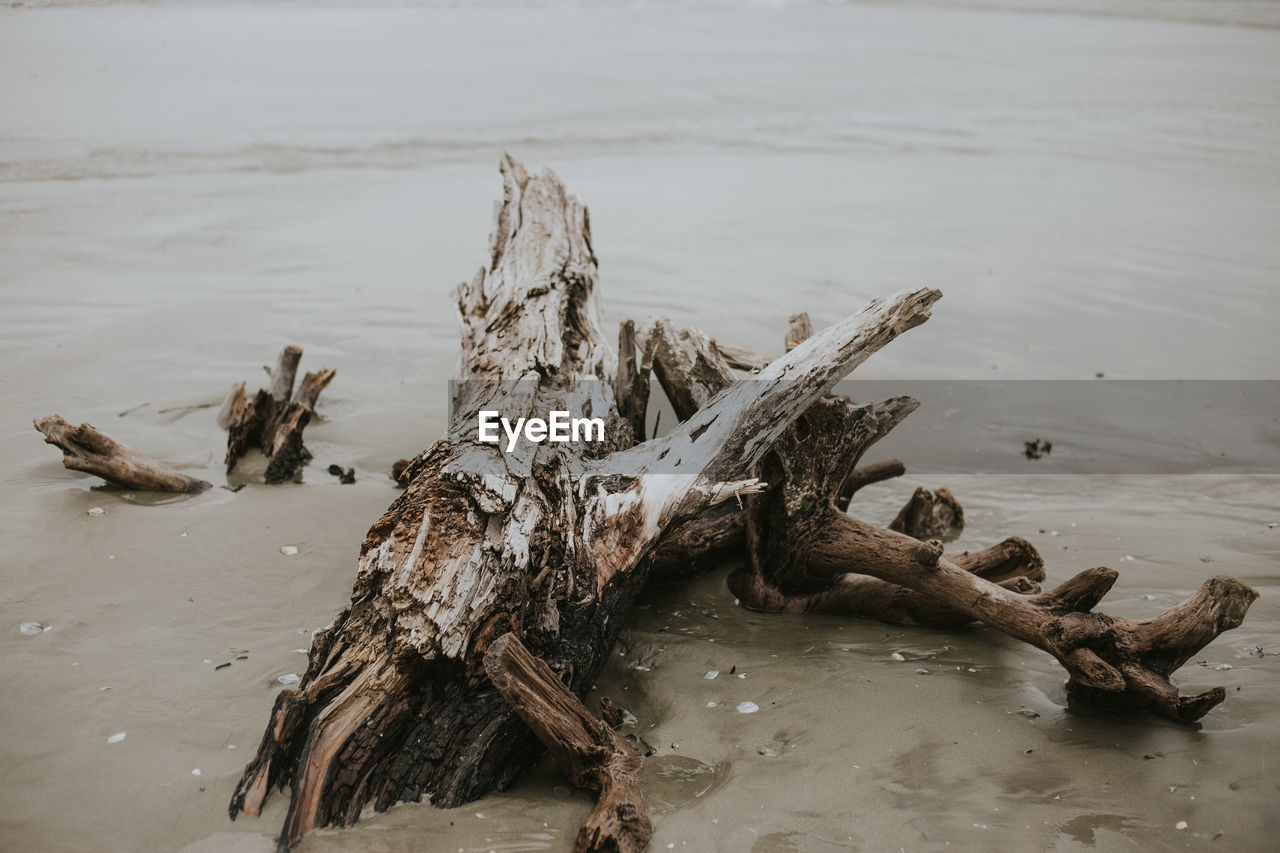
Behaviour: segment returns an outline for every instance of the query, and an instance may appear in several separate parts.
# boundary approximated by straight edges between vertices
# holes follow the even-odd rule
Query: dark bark
[[[281,351],[276,368],[269,370],[272,388],[259,390],[253,400],[246,402],[244,382],[233,386],[218,416],[219,425],[228,430],[226,461],[227,473],[231,473],[247,451],[256,447],[269,459],[264,478],[268,485],[291,481],[313,456],[303,443],[303,431],[310,421],[320,394],[334,378],[337,371],[330,369],[307,373],[295,394],[293,388],[302,349],[288,345]]]

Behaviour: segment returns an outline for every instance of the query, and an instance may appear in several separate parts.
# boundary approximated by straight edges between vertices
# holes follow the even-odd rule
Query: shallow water
[[[820,327],[901,286],[936,285],[946,293],[932,320],[865,364],[859,378],[1276,378],[1280,257],[1280,3],[751,4],[233,4],[33,4],[0,9],[0,380],[4,386],[0,628],[0,844],[31,850],[265,850],[284,816],[279,796],[260,820],[227,821],[224,807],[285,674],[301,670],[309,637],[347,598],[362,534],[396,494],[382,472],[441,433],[456,339],[447,291],[483,260],[500,150],[557,171],[590,206],[607,320],[661,313],[743,345],[776,352],[788,313],[807,309]],[[936,633],[838,619],[760,616],[737,609],[719,574],[650,596],[598,686],[637,714],[637,733],[658,749],[646,769],[659,849],[1267,849],[1280,834],[1277,658],[1280,479],[1246,471],[1210,476],[915,476],[860,494],[857,512],[885,523],[915,485],[950,485],[967,507],[963,548],[1022,534],[1044,551],[1053,580],[1104,563],[1123,573],[1105,608],[1126,617],[1158,613],[1218,571],[1239,576],[1263,593],[1243,627],[1220,638],[1178,676],[1187,691],[1225,684],[1231,695],[1198,729],[1066,710],[1059,671],[1046,656],[981,628]],[[92,487],[97,480],[66,471],[29,422],[55,410],[219,484],[223,440],[209,407],[289,341],[305,346],[304,368],[338,368],[307,441],[317,458],[301,484],[166,499]],[[411,804],[308,839],[301,850],[565,850],[588,804],[544,764],[507,792],[449,812]],[[323,470],[333,462],[357,467],[358,484],[342,487]],[[51,629],[25,637],[18,625],[33,620]],[[1274,426],[1242,424],[1269,442]]]

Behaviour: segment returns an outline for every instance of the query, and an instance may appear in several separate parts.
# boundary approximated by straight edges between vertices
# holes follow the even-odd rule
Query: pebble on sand
[[[118,743],[122,741],[126,738],[126,732],[122,731],[107,737],[107,743],[112,744]]]
[[[896,651],[891,654],[891,659],[901,662],[907,660],[901,653]]]
[[[20,633],[26,636],[35,636],[51,628],[39,622],[25,622],[20,624],[19,629]]]
[[[291,673],[277,677],[278,682],[284,685],[288,686],[296,684],[300,682],[300,677],[296,674]]]
[[[87,510],[87,514],[91,516],[101,516],[107,514],[107,512],[104,508],[100,507],[94,507]]]
[[[286,556],[293,556],[298,554],[299,550],[296,545],[285,545],[280,547],[280,553]]]
[[[715,679],[719,675],[719,671],[715,670],[710,670],[705,673],[703,678],[709,680]]]
[[[757,712],[759,710],[759,706],[755,703],[750,701],[745,701],[737,704],[737,710],[739,713],[748,714]]]

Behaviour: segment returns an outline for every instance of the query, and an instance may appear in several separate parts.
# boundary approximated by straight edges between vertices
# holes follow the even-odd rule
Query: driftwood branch
[[[65,467],[96,475],[114,484],[135,489],[195,493],[212,488],[210,483],[180,473],[151,459],[140,452],[111,438],[85,423],[75,428],[57,414],[34,420],[35,428],[44,435],[46,443],[53,444],[64,452],[63,463]]]
[[[918,489],[886,531],[849,518],[843,511],[860,487],[904,472],[900,461],[857,469],[862,454],[914,408],[914,401],[899,399],[868,407],[828,398],[810,406],[803,417],[774,444],[758,474],[771,485],[765,494],[752,498],[745,522],[747,566],[731,575],[730,587],[746,606],[766,611],[835,613],[869,617],[898,624],[956,625],[978,619],[1054,654],[1069,672],[1069,692],[1103,706],[1127,710],[1149,710],[1186,721],[1197,719],[1223,698],[1221,690],[1180,698],[1168,679],[1171,673],[1220,632],[1238,624],[1257,592],[1230,578],[1212,578],[1192,599],[1151,623],[1133,623],[1090,612],[1115,579],[1107,568],[1081,574],[1048,594],[1038,595],[1045,572],[1042,558],[1026,540],[1012,538],[978,552],[947,556],[935,538],[955,534],[963,525],[963,509],[948,489]],[[726,509],[686,524],[661,543],[654,556],[664,577],[711,557],[722,560],[737,548],[741,517]],[[912,573],[892,570],[883,563],[891,549],[886,539],[900,534],[895,546],[913,556],[910,565],[946,566],[950,586],[945,589]],[[806,314],[792,315],[784,343],[790,351],[813,334]],[[696,351],[701,339],[697,334],[664,332],[668,350],[678,343]],[[705,371],[686,380],[703,393],[717,390]],[[684,381],[678,371],[670,371],[664,390],[678,400],[682,392],[666,386]],[[688,353],[668,362],[687,366],[696,360]],[[728,372],[721,370],[717,379],[727,388]],[[862,538],[849,533],[855,525]]]
[[[643,758],[605,722],[593,716],[545,663],[532,656],[515,635],[508,633],[497,639],[484,654],[484,667],[493,684],[542,744],[546,746],[565,776],[574,784],[597,795],[597,802],[578,833],[573,848],[576,853],[599,851],[638,853],[646,848],[653,832],[637,778]]]
[[[1186,722],[1197,720],[1225,698],[1223,687],[1190,697],[1180,696],[1169,680],[1170,674],[1221,632],[1238,626],[1258,593],[1244,583],[1225,576],[1211,578],[1188,600],[1153,620],[1137,621],[1089,612],[1108,591],[1118,575],[1108,568],[1091,569],[1078,575],[1048,593],[1032,596],[1017,593],[966,571],[936,549],[903,534],[871,526],[832,509],[824,518],[821,532],[808,556],[811,571],[843,575],[852,564],[861,572],[920,592],[1055,656],[1069,673],[1068,690],[1106,707],[1125,710],[1148,710]]]
[[[626,319],[621,325],[619,333],[618,365],[614,388],[614,393],[619,415],[627,421],[631,428],[633,441],[644,441],[646,434],[646,419],[650,390],[650,376],[653,366],[653,347],[646,343],[642,352],[637,352],[638,344],[634,322]]]

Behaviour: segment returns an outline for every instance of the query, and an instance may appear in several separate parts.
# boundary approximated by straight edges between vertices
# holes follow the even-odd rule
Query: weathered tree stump
[[[195,493],[202,492],[212,487],[210,483],[180,473],[151,459],[140,452],[111,438],[88,424],[73,427],[57,414],[34,420],[35,428],[44,435],[46,443],[53,444],[64,452],[63,465],[68,468],[96,475],[113,484],[135,489]]]
[[[1039,595],[1044,563],[1028,543],[1014,538],[975,554],[945,555],[941,545],[856,521],[844,509],[859,487],[902,473],[901,462],[859,467],[863,453],[917,406],[909,397],[857,404],[829,395],[835,383],[878,349],[927,319],[938,290],[902,291],[815,335],[793,322],[786,354],[772,361],[658,320],[640,329],[624,323],[616,355],[601,325],[595,294],[596,266],[586,210],[550,172],[535,177],[504,156],[504,200],[498,205],[487,265],[454,292],[461,321],[461,353],[447,435],[395,473],[405,490],[370,530],[363,544],[350,606],[315,636],[299,689],[280,692],[259,749],[236,789],[229,812],[256,815],[271,787],[293,785],[280,845],[286,848],[317,826],[353,823],[367,802],[378,808],[427,796],[436,806],[456,806],[508,783],[535,758],[541,739],[565,755],[581,755],[582,736],[603,738],[603,767],[614,744],[567,701],[561,687],[579,698],[594,684],[636,597],[660,561],[670,574],[710,553],[737,553],[748,561],[729,581],[745,605],[763,610],[844,612],[904,623],[954,624],[977,619],[1051,653],[1064,665],[1077,695],[1193,720],[1222,698],[1221,691],[1179,698],[1167,676],[1216,633],[1238,624],[1255,593],[1237,580],[1213,579],[1189,602],[1148,623],[1088,613],[1115,576],[1101,568]],[[525,443],[509,451],[480,439],[478,413],[495,410],[512,419],[556,410],[605,419],[605,441],[589,444]],[[666,436],[644,439],[651,370],[681,420]],[[614,786],[635,806],[638,796],[629,782]],[[524,646],[541,664],[511,657]],[[734,382],[734,370],[753,372],[749,381]]]
[[[229,431],[225,461],[227,473],[231,473],[248,450],[257,446],[269,460],[264,477],[266,484],[277,484],[291,480],[313,457],[302,442],[303,431],[310,421],[320,394],[337,374],[332,368],[306,373],[295,394],[293,388],[302,348],[290,345],[282,349],[275,368],[268,371],[271,378],[271,389],[260,389],[252,401],[246,402],[244,381],[232,386],[218,415],[218,425]]]
[[[957,536],[963,528],[963,509],[948,488],[943,487],[933,491],[919,487],[889,526],[890,530],[906,534],[918,539],[944,538]]]

